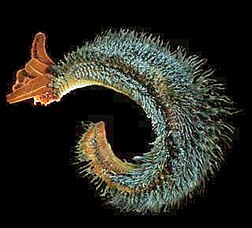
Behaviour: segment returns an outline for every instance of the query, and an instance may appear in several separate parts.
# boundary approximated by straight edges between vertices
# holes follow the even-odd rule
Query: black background
[[[222,221],[223,224],[235,221],[241,223],[245,222],[249,213],[250,198],[248,154],[250,149],[245,146],[247,135],[245,128],[248,124],[248,111],[246,107],[249,101],[249,75],[247,71],[249,64],[247,54],[249,50],[248,21],[246,6],[233,4],[225,5],[210,3],[173,6],[151,2],[137,5],[133,3],[101,4],[97,2],[87,4],[70,2],[53,5],[47,1],[32,4],[10,5],[2,8],[6,15],[1,14],[1,105],[1,114],[2,128],[1,147],[3,174],[2,183],[5,217],[9,223],[15,222],[34,225],[43,223],[48,224],[63,224],[67,222],[84,224],[88,222],[97,223],[104,220],[104,225],[114,224],[119,226],[122,221],[138,221],[145,225],[149,222],[163,222],[168,225],[172,221],[196,224]],[[147,144],[152,138],[149,123],[141,110],[126,97],[109,90],[96,87],[78,90],[64,97],[61,102],[52,104],[48,107],[34,106],[30,101],[11,105],[5,103],[5,95],[9,92],[14,79],[16,70],[21,69],[29,58],[29,53],[33,36],[40,31],[48,35],[48,54],[56,61],[66,53],[87,40],[91,40],[99,33],[107,28],[122,28],[120,27],[142,29],[155,34],[161,34],[165,40],[171,40],[173,45],[179,44],[187,46],[192,53],[196,52],[207,58],[217,71],[216,75],[227,82],[227,91],[238,107],[244,109],[243,113],[234,118],[234,124],[237,130],[233,149],[215,180],[210,183],[206,197],[197,197],[194,202],[173,216],[162,216],[143,218],[121,215],[109,208],[105,208],[88,184],[87,180],[77,178],[75,168],[71,165],[70,158],[80,132],[78,122],[82,120],[105,121],[109,140],[116,153],[126,159],[132,157],[130,153],[137,154],[148,149]]]

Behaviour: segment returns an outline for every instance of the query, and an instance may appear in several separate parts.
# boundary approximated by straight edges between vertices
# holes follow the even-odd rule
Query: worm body
[[[106,138],[105,128],[103,122],[88,124],[84,133],[77,146],[77,158],[80,164],[82,174],[92,176],[91,181],[97,186],[97,190],[105,198],[107,203],[120,210],[142,214],[149,213],[156,213],[178,207],[189,198],[202,189],[207,179],[218,170],[223,159],[226,147],[230,144],[233,131],[233,127],[228,124],[226,120],[232,113],[232,102],[223,92],[224,86],[214,78],[212,69],[206,65],[206,60],[200,58],[196,55],[188,55],[182,47],[172,51],[157,38],[153,38],[142,33],[131,32],[122,30],[114,33],[110,31],[65,56],[63,61],[55,63],[46,55],[44,42],[46,37],[41,33],[37,34],[34,41],[31,61],[27,63],[25,68],[17,73],[17,81],[13,88],[13,93],[7,96],[7,102],[12,103],[33,97],[35,101],[46,105],[54,101],[59,101],[61,97],[75,89],[93,85],[97,85],[112,89],[129,97],[142,108],[151,122],[153,131],[156,137],[151,144],[151,150],[140,156],[134,157],[135,163],[123,161],[116,157]]]

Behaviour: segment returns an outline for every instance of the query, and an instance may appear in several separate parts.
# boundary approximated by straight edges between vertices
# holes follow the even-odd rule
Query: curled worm
[[[117,158],[113,152],[106,138],[104,122],[86,124],[86,129],[77,146],[77,158],[81,166],[81,173],[92,176],[91,181],[95,183],[97,189],[110,205],[125,212],[132,212],[141,214],[165,211],[178,207],[204,187],[206,180],[217,171],[223,159],[226,147],[230,145],[233,129],[227,122],[227,118],[233,113],[232,101],[223,92],[224,86],[214,78],[212,69],[206,65],[206,60],[194,55],[188,55],[183,48],[177,48],[174,52],[158,38],[154,38],[143,33],[132,32],[125,30],[117,32],[109,31],[99,36],[93,41],[66,55],[63,61],[55,63],[46,55],[45,44],[46,36],[42,33],[37,33],[32,44],[31,59],[16,75],[16,82],[11,93],[7,95],[7,102],[12,103],[19,102],[27,99],[34,98],[35,103],[46,105],[54,101],[58,101],[66,94],[75,89],[93,85],[97,85],[112,89],[129,97],[141,107],[151,121],[155,139],[151,144],[151,150],[133,158],[134,162],[130,163]]]

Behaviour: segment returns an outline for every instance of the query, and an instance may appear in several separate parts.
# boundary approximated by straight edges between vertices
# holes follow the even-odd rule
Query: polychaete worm
[[[64,95],[75,89],[95,85],[106,87],[129,97],[144,110],[146,116],[150,119],[155,139],[150,143],[151,149],[140,156],[135,156],[131,162],[122,161],[114,154],[110,145],[107,141],[104,122],[90,123],[85,126],[85,131],[77,145],[77,159],[80,165],[82,174],[90,176],[98,191],[108,204],[124,213],[132,213],[141,214],[167,212],[178,208],[205,187],[205,183],[218,171],[226,153],[226,149],[230,147],[234,128],[226,121],[234,112],[233,103],[230,98],[225,95],[225,86],[214,77],[214,72],[205,60],[195,55],[189,55],[183,48],[179,47],[174,51],[157,37],[128,30],[112,31],[110,30],[97,37],[93,42],[88,42],[81,47],[66,55],[62,61],[55,63],[48,56],[45,48],[46,36],[42,33],[37,33],[32,44],[31,57],[24,69],[17,71],[16,80],[11,93],[7,95],[7,102],[11,104],[33,98],[35,103],[47,105],[55,101],[60,101]]]

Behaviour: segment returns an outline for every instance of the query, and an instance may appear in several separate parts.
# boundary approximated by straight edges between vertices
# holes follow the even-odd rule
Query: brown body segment
[[[94,166],[99,165],[102,169],[111,171],[118,174],[127,172],[134,168],[135,166],[134,164],[121,161],[120,159],[116,157],[112,150],[110,145],[108,142],[106,137],[105,126],[104,121],[103,123],[102,121],[95,124],[92,124],[91,126],[80,141],[80,148],[79,148],[84,154],[94,165]],[[92,143],[92,139],[94,139],[96,143]]]
[[[100,178],[106,183],[109,188],[116,188],[122,191],[122,192],[126,192],[131,194],[138,193],[150,190],[155,187],[156,184],[163,181],[164,176],[161,172],[159,179],[157,179],[152,183],[140,189],[135,189],[124,186],[118,183],[114,183],[110,178],[107,173],[111,173],[120,174],[127,173],[137,167],[137,166],[131,163],[125,162],[116,157],[111,148],[111,147],[106,138],[105,126],[104,122],[101,121],[91,125],[87,131],[83,136],[79,143],[79,150],[86,159],[86,161],[90,161],[90,166],[93,173]]]
[[[107,141],[104,122],[101,121],[91,125],[87,131],[83,136],[79,143],[79,150],[86,159],[88,161],[90,161],[90,165],[94,173],[102,179],[106,183],[108,187],[112,188],[116,188],[129,193],[136,193],[142,191],[148,190],[148,186],[144,189],[138,190],[123,186],[117,183],[113,183],[107,174],[107,172],[119,174],[126,173],[137,167],[133,163],[124,162],[115,156],[108,141]]]

